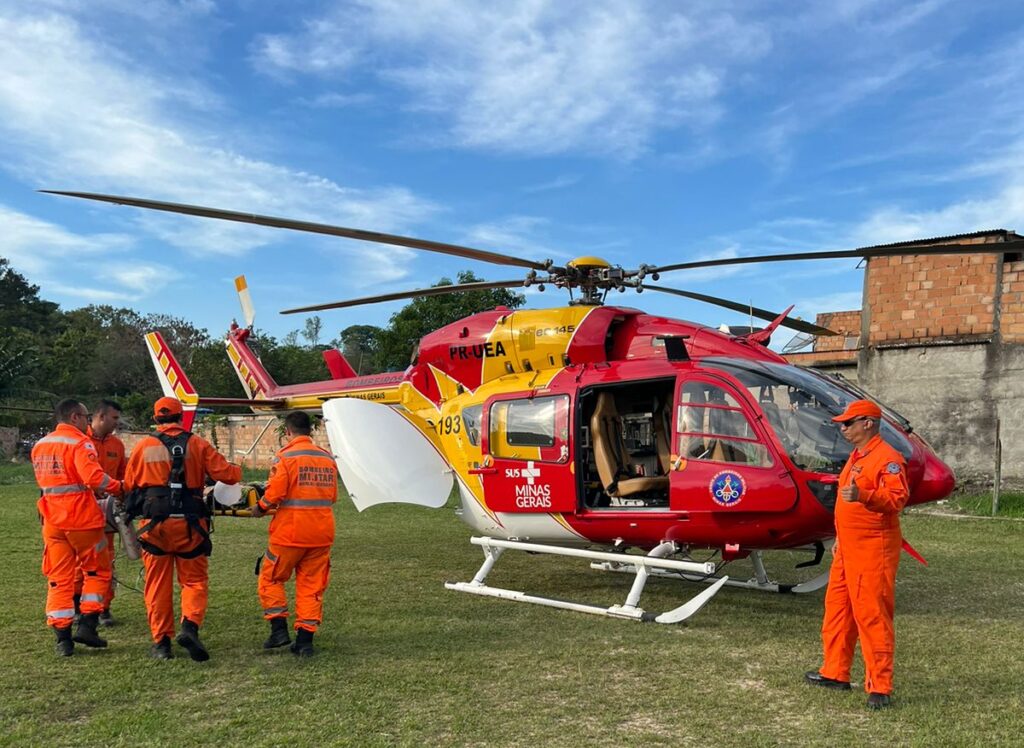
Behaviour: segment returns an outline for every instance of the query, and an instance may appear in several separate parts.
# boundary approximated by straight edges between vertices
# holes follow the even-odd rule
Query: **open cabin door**
[[[485,466],[477,471],[481,476],[486,504],[492,511],[526,513],[549,512],[573,512],[576,507],[575,481],[570,456],[570,424],[571,400],[567,394],[531,397],[506,395],[489,399],[485,405],[482,428],[483,436],[482,450],[485,456]]]
[[[342,480],[351,500],[360,512],[372,505],[387,503],[408,503],[437,509],[445,505],[453,485],[452,471],[427,437],[420,433],[412,423],[389,406],[356,398],[339,398],[326,401],[323,406],[324,419],[330,445]]]
[[[724,379],[700,371],[680,376],[677,382],[673,442],[674,468],[671,473],[670,508],[675,511],[698,512],[779,512],[789,510],[797,500],[797,488],[791,475],[777,455],[751,403]]]

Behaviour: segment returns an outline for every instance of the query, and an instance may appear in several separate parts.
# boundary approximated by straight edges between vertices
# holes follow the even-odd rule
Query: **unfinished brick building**
[[[787,355],[792,362],[827,369],[857,380],[865,389],[906,416],[956,471],[961,481],[983,483],[993,475],[997,418],[1003,448],[1002,475],[1009,484],[1024,484],[1024,259],[1020,253],[981,252],[963,255],[921,255],[873,258],[867,261],[862,310],[819,314],[818,323],[844,334],[837,337],[816,339],[812,351]],[[941,244],[997,244],[1022,238],[1013,232],[1000,230],[896,244],[892,247],[925,247]]]

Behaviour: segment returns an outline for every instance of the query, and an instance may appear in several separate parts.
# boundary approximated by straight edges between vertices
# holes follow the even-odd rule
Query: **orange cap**
[[[171,397],[162,397],[155,402],[154,407],[154,417],[159,416],[179,414],[183,414],[182,404],[178,399]]]
[[[831,419],[833,422],[844,422],[849,421],[857,417],[869,417],[875,419],[881,419],[881,410],[878,405],[869,400],[862,399],[853,401],[848,405],[843,413]]]

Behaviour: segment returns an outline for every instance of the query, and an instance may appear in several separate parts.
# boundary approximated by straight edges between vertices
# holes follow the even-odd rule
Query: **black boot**
[[[171,648],[170,636],[164,636],[160,641],[154,644],[151,648],[150,656],[155,659],[162,660],[168,660],[173,658],[173,654]]]
[[[73,602],[74,614],[73,623],[76,624],[78,623],[81,617],[80,602],[81,595],[76,593],[73,597]]]
[[[107,647],[107,641],[99,636],[97,632],[98,617],[98,613],[91,613],[87,614],[82,614],[72,640],[93,648],[103,648]]]
[[[263,645],[263,649],[272,649],[282,647],[291,643],[287,625],[287,617],[270,618],[270,635]]]
[[[55,628],[56,640],[56,652],[57,656],[64,657],[72,656],[74,653],[74,643],[72,639],[72,634],[70,626],[65,628]]]
[[[209,658],[209,653],[199,638],[198,625],[186,618],[182,622],[180,631],[176,639],[177,643],[187,649],[192,660],[199,662],[207,661]]]
[[[303,629],[297,629],[295,642],[291,645],[290,650],[293,654],[299,657],[309,657],[314,655],[315,651],[313,645],[313,632]]]

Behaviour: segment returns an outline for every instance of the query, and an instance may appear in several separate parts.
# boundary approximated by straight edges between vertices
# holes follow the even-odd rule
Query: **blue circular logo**
[[[745,484],[740,474],[730,471],[722,471],[715,475],[710,482],[709,489],[712,500],[716,503],[723,506],[733,506],[739,503],[745,491]]]

